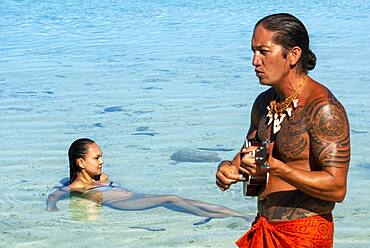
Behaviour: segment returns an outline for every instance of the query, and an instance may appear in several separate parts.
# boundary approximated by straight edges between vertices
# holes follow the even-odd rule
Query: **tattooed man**
[[[245,147],[230,161],[221,161],[216,174],[216,183],[221,190],[226,190],[233,184],[241,180],[246,174],[253,176],[267,174],[268,181],[258,194],[258,215],[250,230],[237,241],[238,247],[333,247],[333,222],[331,213],[336,202],[341,202],[345,199],[347,175],[350,157],[350,148],[349,125],[345,110],[341,104],[327,88],[306,74],[315,67],[316,57],[309,47],[309,39],[307,31],[302,22],[290,14],[281,13],[268,16],[258,21],[254,29],[251,45],[254,54],[252,62],[261,85],[271,86],[256,98],[252,110],[250,128],[247,135],[248,140],[264,141],[268,138],[271,142],[267,149],[269,152],[265,168],[256,165],[255,153],[251,152],[256,146]]]

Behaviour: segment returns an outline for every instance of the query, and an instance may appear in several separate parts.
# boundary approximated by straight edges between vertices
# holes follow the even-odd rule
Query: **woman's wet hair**
[[[87,138],[82,138],[74,141],[70,146],[68,152],[69,161],[70,175],[69,182],[71,183],[76,179],[78,170],[79,170],[79,167],[77,163],[77,159],[82,158],[84,158],[88,151],[90,145],[96,143],[92,140]]]
[[[302,51],[301,56],[297,64],[299,72],[307,73],[309,69],[310,70],[314,69],[316,62],[316,57],[314,53],[310,50],[309,45],[309,38],[307,30],[302,22],[297,18],[290,14],[286,13],[280,13],[267,16],[263,18],[256,23],[255,28],[259,25],[261,25],[266,29],[270,31],[274,32],[273,37],[274,42],[284,48],[284,58],[286,58],[288,50],[296,46],[300,47]]]

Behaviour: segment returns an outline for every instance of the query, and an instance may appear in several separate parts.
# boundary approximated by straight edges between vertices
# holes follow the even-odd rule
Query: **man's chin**
[[[259,78],[259,83],[262,85],[266,85],[267,86],[271,85],[270,82],[263,78]]]

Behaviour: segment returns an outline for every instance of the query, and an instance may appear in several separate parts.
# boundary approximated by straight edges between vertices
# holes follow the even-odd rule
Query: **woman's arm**
[[[47,199],[46,206],[46,210],[50,212],[57,211],[58,211],[56,204],[58,201],[69,197],[70,193],[69,187],[63,187],[58,190],[50,194],[49,195]]]

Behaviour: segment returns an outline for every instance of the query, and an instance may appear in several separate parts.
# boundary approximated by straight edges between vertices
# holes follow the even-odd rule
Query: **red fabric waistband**
[[[286,248],[295,247],[299,248],[307,247],[328,248],[333,246],[333,236],[334,228],[333,219],[331,214],[325,214],[287,221],[269,222],[265,217],[261,216],[258,218],[249,231],[242,236],[236,243],[240,248],[272,248],[277,247]]]

